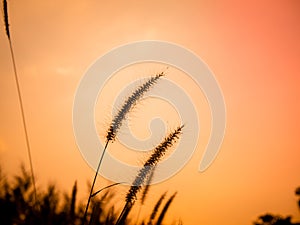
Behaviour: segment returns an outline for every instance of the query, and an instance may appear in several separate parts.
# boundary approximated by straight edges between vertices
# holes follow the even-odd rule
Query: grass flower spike
[[[132,94],[132,95],[127,98],[119,111],[112,121],[110,126],[107,132],[106,140],[109,141],[114,141],[117,133],[126,117],[129,112],[144,95],[159,79],[160,77],[165,76],[163,72],[149,79],[143,84],[136,89]]]

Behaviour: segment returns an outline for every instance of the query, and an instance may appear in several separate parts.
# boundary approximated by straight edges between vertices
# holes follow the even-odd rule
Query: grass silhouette
[[[69,192],[58,190],[54,184],[49,185],[43,189],[41,187],[36,190],[38,196],[37,203],[39,206],[38,208],[34,206],[34,197],[33,186],[30,173],[29,174],[22,164],[19,174],[7,179],[0,166],[0,225],[9,225],[13,224],[18,225],[53,225],[77,225],[81,224],[85,206],[78,198],[78,188],[76,180],[72,188]],[[120,211],[115,210],[113,199],[116,194],[109,189],[107,189],[99,195],[93,197],[90,204],[89,223],[91,225],[115,225]],[[136,224],[147,224],[146,218],[145,219]],[[130,221],[126,221],[122,224],[128,225],[131,224]],[[158,213],[158,207],[155,207],[156,213]]]
[[[119,217],[113,206],[108,210],[108,214],[103,219],[103,212],[105,207],[101,201],[108,196],[109,189],[122,183],[111,184],[101,189],[94,193],[94,188],[99,171],[107,148],[110,143],[115,141],[118,133],[131,110],[136,106],[143,97],[165,74],[162,72],[148,79],[134,90],[132,94],[126,99],[118,112],[113,118],[107,130],[105,145],[100,157],[85,207],[82,205],[76,210],[77,192],[77,182],[75,182],[70,195],[63,203],[60,199],[59,193],[54,185],[50,185],[44,193],[38,191],[36,186],[30,141],[27,126],[22,94],[18,75],[9,26],[8,6],[7,0],[3,0],[3,15],[6,35],[8,39],[12,61],[19,103],[26,142],[26,146],[30,165],[30,176],[22,166],[21,176],[15,176],[15,185],[11,185],[5,178],[1,177],[0,204],[0,222],[6,224],[85,224],[89,215],[89,224],[125,224],[130,210],[134,204],[138,192],[142,189],[142,185],[146,184],[141,200],[141,204],[143,205],[149,189],[155,166],[164,155],[168,148],[172,146],[179,137],[181,133],[183,126],[179,127],[165,138],[162,143],[154,149],[152,154],[140,170],[126,197],[126,204]],[[161,222],[168,207],[162,211],[158,221]],[[107,192],[99,199],[98,194],[104,190]],[[170,205],[170,199],[165,205]],[[157,207],[156,212],[152,215],[157,215]],[[175,195],[170,198],[174,199]],[[145,224],[146,220],[141,223]],[[89,207],[91,209],[89,214]]]
[[[22,96],[19,79],[17,71],[17,67],[16,65],[14,53],[10,33],[8,15],[8,8],[7,1],[3,0],[3,7],[4,21],[6,34],[9,42],[9,44],[11,55],[14,72],[14,76],[17,89],[18,97],[20,108],[22,119],[23,127],[25,136],[27,152],[28,154],[29,161],[31,173],[31,177],[34,189],[34,196],[35,206],[37,206],[36,202],[37,200],[36,188],[34,172],[32,158],[31,147],[30,143],[29,138],[25,116],[25,111],[24,109]]]
[[[164,74],[162,71],[161,73],[157,74],[157,75],[150,78],[145,82],[139,86],[133,92],[124,102],[120,109],[114,117],[107,131],[106,140],[105,146],[100,157],[99,161],[94,177],[87,202],[84,215],[83,217],[82,224],[83,225],[85,224],[87,214],[92,196],[94,195],[93,191],[96,180],[103,160],[105,153],[109,143],[115,141],[116,136],[121,127],[124,120],[126,120],[128,115],[131,110],[142,98],[146,92],[150,90]]]
[[[153,152],[146,162],[145,162],[143,166],[139,171],[135,179],[126,196],[126,203],[120,215],[116,224],[119,225],[124,224],[125,221],[134,204],[137,197],[137,193],[141,190],[143,183],[144,185],[146,180],[151,176],[151,172],[165,154],[168,149],[173,146],[177,139],[179,139],[179,135],[181,134],[183,126],[180,126],[172,132],[164,138],[164,139],[153,151]]]

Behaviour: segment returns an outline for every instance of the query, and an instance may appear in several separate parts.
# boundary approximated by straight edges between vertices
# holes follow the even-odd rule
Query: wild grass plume
[[[138,102],[151,87],[154,86],[161,77],[164,76],[164,72],[162,72],[158,74],[157,75],[150,78],[144,83],[137,88],[125,101],[121,108],[116,115],[112,120],[112,121],[107,132],[106,139],[106,143],[101,155],[93,181],[88,199],[84,215],[82,222],[82,225],[84,225],[86,219],[87,213],[91,199],[94,194],[93,193],[94,186],[103,160],[105,152],[108,146],[109,142],[113,142],[115,140],[117,133],[121,127],[123,122],[127,117],[127,116],[130,111]]]
[[[8,16],[7,1],[5,0],[3,0],[3,8],[4,18],[5,28],[8,39],[10,39],[10,34],[9,27]]]
[[[183,128],[183,124],[182,126],[180,126],[167,136],[164,139],[154,150],[150,157],[148,159],[144,164],[143,167],[138,173],[131,187],[126,196],[126,202],[133,202],[136,198],[137,193],[138,193],[148,176],[149,176],[152,169],[160,160],[165,154],[168,149],[169,148],[178,140]]]
[[[161,73],[155,76],[150,78],[143,84],[136,89],[132,94],[132,95],[127,98],[121,108],[113,119],[109,128],[107,132],[106,139],[108,141],[114,141],[117,133],[126,117],[129,112],[144,95],[163,75],[164,77],[164,75],[163,71]]]
[[[120,215],[116,224],[119,225],[124,224],[125,221],[130,211],[134,204],[137,197],[137,193],[141,190],[142,186],[145,182],[149,176],[153,167],[157,165],[157,164],[165,154],[169,147],[170,148],[179,138],[179,136],[182,132],[183,126],[184,125],[180,126],[164,138],[164,140],[154,149],[152,154],[144,164],[142,168],[140,169],[138,173],[126,196],[126,203]]]

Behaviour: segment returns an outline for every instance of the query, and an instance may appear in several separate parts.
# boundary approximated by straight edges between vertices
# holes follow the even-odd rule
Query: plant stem
[[[93,181],[90,192],[89,196],[85,210],[85,211],[82,221],[82,225],[86,224],[85,223],[86,218],[88,209],[89,207],[90,201],[93,195],[93,191],[96,180],[103,160],[105,152],[107,148],[109,141],[107,140],[103,151],[100,158],[97,168]]]
[[[37,205],[37,194],[33,166],[31,151],[30,143],[29,138],[28,132],[27,130],[27,126],[25,118],[25,114],[24,109],[22,96],[20,88],[19,80],[17,72],[16,64],[13,50],[12,43],[9,35],[8,38],[10,49],[13,66],[14,71],[14,75],[17,88],[19,103],[21,112],[23,127],[25,135],[27,151],[29,160],[31,173],[31,177],[33,185],[34,191],[34,202],[35,208]]]

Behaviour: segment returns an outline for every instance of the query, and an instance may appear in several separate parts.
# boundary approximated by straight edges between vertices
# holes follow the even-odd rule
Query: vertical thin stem
[[[22,97],[20,88],[19,79],[17,73],[16,65],[15,60],[14,54],[12,46],[11,40],[9,37],[9,42],[11,55],[13,64],[15,81],[16,83],[18,94],[18,96],[20,107],[22,119],[24,132],[25,134],[26,144],[27,150],[30,166],[32,181],[34,189],[34,199],[35,205],[36,207],[37,199],[36,186],[35,182],[35,178],[34,174],[32,158],[31,153],[31,149],[28,132],[27,130],[27,126],[25,118],[25,114],[24,109]]]
[[[92,197],[93,193],[94,186],[100,169],[100,167],[102,163],[104,156],[106,150],[108,145],[109,141],[107,140],[103,151],[100,158],[97,168],[93,181],[90,192],[89,196],[85,210],[85,211],[82,221],[82,225],[84,225],[86,220],[88,208],[89,208],[90,201]]]
[[[35,208],[37,205],[37,195],[33,165],[31,153],[31,150],[28,132],[27,129],[27,124],[26,124],[24,108],[23,103],[22,96],[20,88],[19,80],[17,72],[16,64],[13,49],[11,40],[10,35],[8,17],[7,1],[3,0],[3,9],[5,26],[10,48],[11,56],[13,65],[14,73],[15,80],[17,88],[19,102],[21,113],[26,142],[27,151],[29,160],[31,173],[31,177],[34,189],[34,202]]]

